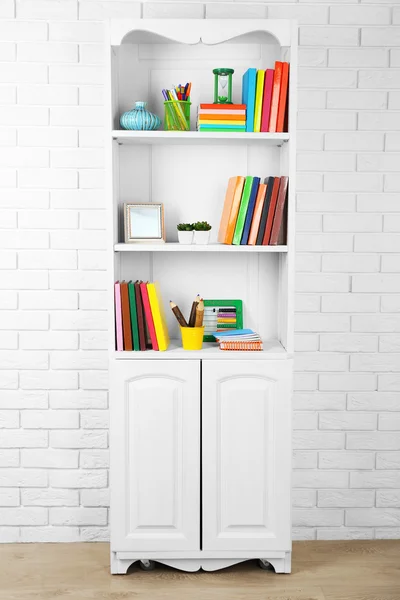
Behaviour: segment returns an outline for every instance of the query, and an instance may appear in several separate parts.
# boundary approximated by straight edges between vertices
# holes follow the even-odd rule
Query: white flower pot
[[[193,231],[179,231],[178,229],[178,237],[179,243],[184,244],[192,244],[193,242]]]
[[[208,231],[195,231],[194,234],[194,243],[197,244],[203,244],[205,245],[209,243],[210,235],[210,230]]]

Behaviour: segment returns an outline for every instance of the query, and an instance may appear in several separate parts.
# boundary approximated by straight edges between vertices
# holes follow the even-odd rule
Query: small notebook
[[[251,329],[242,329],[240,330],[229,330],[221,332],[219,331],[212,333],[219,343],[220,350],[237,351],[263,351],[263,346],[261,337]]]

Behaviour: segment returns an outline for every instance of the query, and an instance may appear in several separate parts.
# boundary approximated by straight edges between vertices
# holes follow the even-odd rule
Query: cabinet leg
[[[291,573],[291,552],[286,552],[284,558],[274,558],[260,559],[262,562],[267,561],[272,565],[276,573]]]
[[[128,570],[128,569],[133,562],[136,562],[129,559],[120,559],[116,558],[116,554],[115,552],[111,552],[111,556],[110,567],[111,574],[126,574]]]

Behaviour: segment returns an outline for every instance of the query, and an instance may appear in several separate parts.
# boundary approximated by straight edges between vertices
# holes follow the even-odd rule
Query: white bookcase
[[[293,307],[296,117],[297,26],[285,20],[110,20],[106,44],[109,81],[109,101],[107,117],[108,165],[110,333],[111,573],[124,573],[134,561],[157,561],[186,571],[215,570],[250,559],[272,564],[276,572],[291,572],[291,396],[293,361]],[[242,298],[245,326],[255,329],[264,339],[264,352],[222,352],[214,344],[205,344],[202,351],[186,352],[181,348],[177,322],[166,305],[171,344],[166,352],[115,352],[113,284],[116,280],[158,280],[165,305],[172,298],[186,314],[197,292],[205,298]],[[241,102],[242,74],[250,67],[273,68],[276,60],[290,61],[289,102],[289,133],[207,133],[195,131],[198,103],[212,101],[214,67],[233,67],[233,102]],[[224,246],[216,241],[228,178],[235,175],[289,176],[287,246]],[[184,81],[192,81],[191,132],[120,131],[118,118],[138,100],[148,101],[148,108],[163,118],[162,89]],[[167,244],[123,244],[122,204],[135,201],[164,203]],[[210,246],[186,246],[177,244],[176,223],[206,220],[213,225]]]

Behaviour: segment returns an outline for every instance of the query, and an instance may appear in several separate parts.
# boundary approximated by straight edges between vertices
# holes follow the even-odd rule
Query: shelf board
[[[281,146],[284,142],[289,140],[289,133],[258,133],[236,132],[229,133],[221,132],[205,132],[191,131],[187,132],[181,131],[137,131],[115,130],[112,133],[112,138],[122,145],[139,144],[156,144],[160,145],[175,144],[201,145],[214,144],[226,145],[230,143],[247,145],[251,143],[261,142],[273,146]]]
[[[172,243],[119,243],[114,245],[114,251],[119,252],[211,252],[234,253],[288,253],[288,248],[286,245],[278,246],[227,245],[217,243],[204,245]]]
[[[222,351],[216,343],[203,343],[203,350],[195,351],[187,351],[182,348],[180,340],[171,340],[168,350],[164,351],[157,351],[149,350],[141,352],[139,351],[126,351],[120,352],[114,351],[114,358],[121,360],[154,359],[166,360],[171,359],[193,359],[216,360],[274,360],[282,360],[291,357],[277,339],[264,341],[264,351]]]

